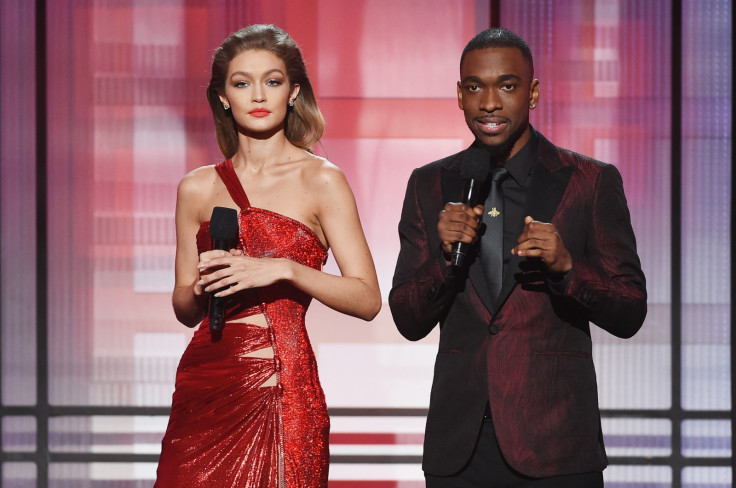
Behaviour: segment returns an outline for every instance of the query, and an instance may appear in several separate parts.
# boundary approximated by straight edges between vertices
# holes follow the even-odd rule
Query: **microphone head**
[[[220,241],[227,242],[234,241],[238,236],[238,213],[235,209],[223,207],[214,207],[212,213],[209,226],[210,235],[213,241]]]
[[[483,183],[488,177],[493,166],[487,150],[473,145],[468,148],[465,152],[462,164],[461,175],[463,179],[469,179],[476,180]]]

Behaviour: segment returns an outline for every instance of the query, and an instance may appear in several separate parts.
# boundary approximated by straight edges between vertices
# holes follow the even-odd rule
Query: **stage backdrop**
[[[205,93],[212,52],[230,32],[250,23],[275,23],[288,31],[301,46],[328,128],[317,151],[343,169],[352,186],[379,275],[385,308],[371,324],[348,318],[315,303],[306,317],[332,417],[330,487],[423,487],[419,460],[438,334],[410,344],[395,331],[386,300],[399,247],[397,225],[406,182],[413,168],[460,150],[472,142],[455,98],[459,56],[468,39],[491,24],[491,2],[468,0],[217,0],[98,0],[45,2],[45,46],[35,46],[36,12],[34,2],[2,1],[2,445],[2,486],[27,487],[47,478],[53,487],[150,487],[171,398],[175,368],[192,332],[176,322],[170,306],[175,244],[173,217],[177,182],[191,169],[220,161]],[[497,22],[521,34],[531,45],[542,93],[531,123],[555,143],[616,165],[622,173],[649,290],[649,315],[639,335],[625,342],[594,329],[593,336],[606,443],[614,465],[604,472],[608,487],[731,487],[730,264],[731,138],[731,3],[726,0],[681,1],[683,23],[673,30],[673,3],[668,0],[503,0]],[[36,97],[35,53],[47,53],[39,64],[42,96]],[[673,83],[673,52],[681,54],[682,76]],[[681,115],[681,139],[673,144],[673,118]],[[338,273],[331,258],[324,271]]]

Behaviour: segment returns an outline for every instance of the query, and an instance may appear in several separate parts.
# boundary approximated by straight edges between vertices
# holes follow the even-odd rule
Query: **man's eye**
[[[476,92],[480,90],[480,88],[478,85],[472,84],[466,86],[467,90],[472,92]]]
[[[502,89],[506,91],[510,91],[516,88],[516,85],[514,84],[506,84],[502,86]]]

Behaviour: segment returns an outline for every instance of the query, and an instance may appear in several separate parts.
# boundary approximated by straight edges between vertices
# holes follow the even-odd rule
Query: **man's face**
[[[470,51],[466,54],[460,69],[461,78],[457,87],[459,109],[463,110],[467,125],[480,143],[502,153],[504,161],[518,152],[526,143],[530,137],[529,120],[529,109],[536,106],[539,95],[539,81],[532,79],[532,68],[518,48],[488,48]]]

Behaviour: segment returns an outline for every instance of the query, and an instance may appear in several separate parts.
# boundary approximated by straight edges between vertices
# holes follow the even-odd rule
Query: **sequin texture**
[[[329,420],[323,391],[319,382],[316,361],[303,320],[312,297],[287,284],[278,283],[270,286],[233,295],[229,302],[221,340],[212,343],[207,318],[199,327],[182,357],[177,373],[171,416],[163,442],[155,488],[228,487],[259,488],[263,487],[320,488],[327,486],[329,455]],[[241,208],[239,220],[241,247],[246,255],[254,257],[283,257],[316,269],[321,269],[328,252],[314,233],[302,223],[271,211],[251,207],[228,160],[217,168],[232,197]],[[268,327],[232,321],[260,313],[266,316]],[[200,253],[209,248],[208,225],[204,223],[197,238]],[[270,347],[274,357],[254,357],[247,354]],[[275,374],[278,380],[276,386],[260,386]]]

